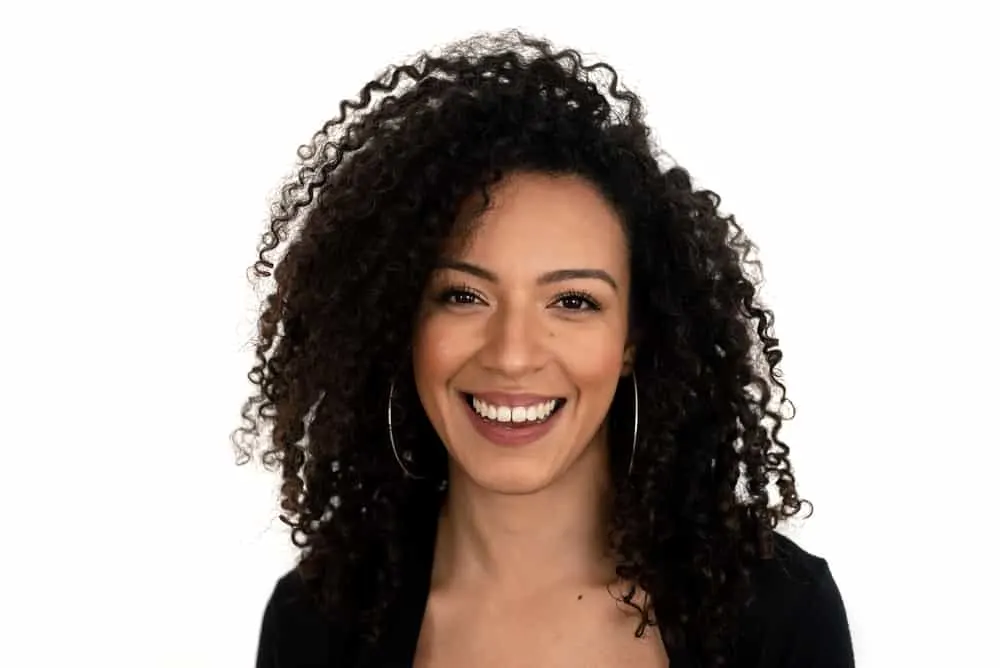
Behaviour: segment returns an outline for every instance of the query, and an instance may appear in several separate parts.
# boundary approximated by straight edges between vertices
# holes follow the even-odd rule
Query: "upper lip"
[[[467,392],[467,393],[491,405],[516,407],[523,406],[532,406],[552,400],[559,400],[559,396],[519,393],[493,392],[488,391],[484,392]]]

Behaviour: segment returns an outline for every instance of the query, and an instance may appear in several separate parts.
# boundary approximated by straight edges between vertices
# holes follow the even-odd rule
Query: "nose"
[[[486,339],[481,351],[481,361],[484,367],[499,374],[514,378],[524,376],[538,370],[544,365],[546,354],[543,339],[545,333],[540,317],[529,308],[524,308],[518,305],[508,304],[492,313],[487,329]]]

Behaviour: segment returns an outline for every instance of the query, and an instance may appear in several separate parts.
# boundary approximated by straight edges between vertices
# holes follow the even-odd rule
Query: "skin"
[[[608,479],[607,414],[621,378],[630,374],[634,350],[629,334],[629,256],[620,218],[598,190],[582,177],[521,173],[510,176],[492,191],[493,202],[466,243],[450,248],[429,284],[418,320],[413,357],[416,385],[423,407],[450,455],[450,484],[439,527],[430,595],[418,647],[417,666],[514,665],[667,665],[663,647],[655,633],[634,639],[635,619],[608,594],[621,592],[605,537]],[[560,397],[566,401],[550,431],[532,444],[512,447],[496,445],[475,431],[462,394],[494,391]],[[590,275],[554,275],[566,269],[587,269]]]

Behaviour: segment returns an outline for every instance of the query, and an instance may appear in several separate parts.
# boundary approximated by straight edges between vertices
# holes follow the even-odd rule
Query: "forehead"
[[[490,207],[475,220],[469,234],[461,248],[453,248],[455,257],[489,266],[502,273],[506,270],[544,271],[557,267],[598,267],[621,274],[627,270],[627,247],[621,219],[611,204],[591,182],[579,176],[557,176],[533,173],[518,173],[506,177],[490,191]]]

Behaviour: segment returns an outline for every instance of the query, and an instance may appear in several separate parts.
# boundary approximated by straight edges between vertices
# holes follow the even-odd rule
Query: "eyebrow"
[[[578,269],[562,269],[550,271],[541,275],[536,282],[540,285],[545,285],[575,279],[595,279],[603,281],[609,285],[618,292],[618,284],[609,273],[601,269],[580,268]],[[493,283],[499,283],[499,278],[496,273],[471,263],[457,260],[444,260],[437,265],[437,269],[450,269],[469,274]]]

